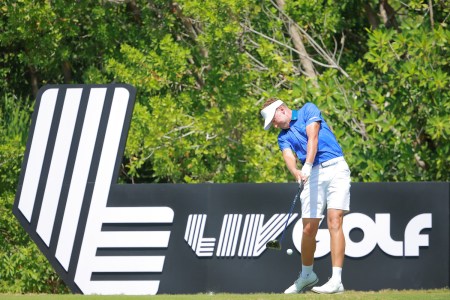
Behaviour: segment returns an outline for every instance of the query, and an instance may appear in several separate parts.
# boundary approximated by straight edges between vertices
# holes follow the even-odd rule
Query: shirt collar
[[[297,120],[298,116],[298,111],[296,110],[292,110],[292,114],[291,121],[293,121]]]

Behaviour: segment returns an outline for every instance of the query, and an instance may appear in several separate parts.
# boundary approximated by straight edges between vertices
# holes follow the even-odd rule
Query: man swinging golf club
[[[329,294],[342,293],[344,289],[341,278],[345,249],[345,240],[342,227],[344,214],[349,211],[350,201],[350,170],[343,156],[343,152],[334,135],[322,117],[320,110],[313,103],[307,103],[298,110],[291,110],[280,100],[272,98],[266,101],[261,112],[264,119],[264,129],[268,130],[271,126],[281,129],[277,139],[284,160],[290,172],[298,182],[304,182],[304,189],[300,196],[303,227],[303,232],[301,244],[301,255],[302,267],[299,277],[292,286],[285,290],[286,294],[299,293],[312,288],[312,292]],[[316,234],[326,206],[327,209],[327,222],[330,235],[330,241],[332,268],[332,277],[323,286],[314,286],[320,281],[313,270],[314,254],[316,247]],[[296,155],[302,164],[302,169],[298,170]]]

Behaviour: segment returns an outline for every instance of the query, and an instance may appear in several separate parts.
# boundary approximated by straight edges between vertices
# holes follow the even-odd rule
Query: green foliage
[[[28,70],[34,70],[41,84],[66,81],[91,83],[126,82],[138,87],[138,99],[124,159],[121,182],[245,182],[284,181],[289,180],[274,141],[277,133],[260,131],[259,106],[264,98],[275,96],[296,107],[307,101],[317,102],[332,125],[352,163],[354,179],[366,181],[389,180],[445,180],[447,176],[448,132],[448,62],[442,57],[448,57],[448,41],[447,18],[450,8],[442,0],[434,3],[433,20],[430,15],[428,4],[422,1],[388,1],[399,14],[395,16],[400,26],[398,31],[381,26],[375,30],[370,29],[366,12],[379,10],[377,1],[287,1],[282,14],[273,3],[253,1],[180,1],[173,3],[161,0],[150,3],[144,0],[124,3],[89,1],[67,3],[63,1],[41,2],[25,0],[4,2],[0,46],[5,55],[0,66],[3,86],[8,91],[21,93]],[[319,75],[316,83],[301,74],[298,58],[289,49],[287,17],[309,33],[334,58],[339,54],[350,79],[333,70],[316,64]],[[61,74],[61,67],[67,61],[72,75]],[[304,41],[309,53],[316,51],[309,42]],[[326,60],[315,55],[314,59],[329,64]],[[8,131],[23,127],[10,125]],[[23,141],[24,133],[14,139]],[[5,153],[15,153],[7,148]]]
[[[351,1],[334,1],[330,0],[326,1],[308,0],[292,0],[290,1],[286,1],[287,4],[285,10],[294,20],[298,20],[305,27],[311,27],[315,32],[320,32],[322,36],[328,38],[342,29],[345,21],[342,17],[342,12]]]
[[[364,57],[373,69],[373,74],[378,80],[367,84],[365,88],[367,95],[372,102],[372,108],[378,107],[373,113],[375,117],[370,127],[366,127],[374,140],[371,145],[386,145],[385,150],[377,152],[378,161],[384,161],[384,175],[379,179],[384,180],[449,180],[449,162],[450,146],[448,142],[450,130],[450,124],[444,120],[450,115],[450,94],[448,88],[450,82],[448,61],[441,58],[449,56],[450,34],[443,26],[431,31],[424,25],[425,19],[417,17],[403,21],[401,28],[401,32],[377,30],[370,35],[369,50]]]
[[[0,102],[0,193],[13,191],[16,187],[20,171],[20,168],[25,148],[24,146],[26,141],[31,114],[31,110],[26,100],[17,98],[13,96],[6,94],[4,94]]]
[[[2,257],[2,266],[0,269],[0,293],[57,293],[68,292],[67,288],[50,266],[45,258],[20,225],[17,220],[12,214],[12,206],[14,199],[13,194],[7,193],[0,194],[0,257]]]
[[[23,158],[23,154],[25,149],[20,142],[16,140],[12,140],[9,143],[0,145],[0,194],[4,192],[10,191],[14,191],[16,188],[20,171],[20,166]]]

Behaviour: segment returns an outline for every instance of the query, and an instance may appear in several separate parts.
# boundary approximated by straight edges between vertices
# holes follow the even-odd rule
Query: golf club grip
[[[299,183],[299,185],[296,197],[300,198],[300,196],[304,188],[305,183],[301,180]]]
[[[288,217],[286,221],[282,236],[280,240],[280,244],[281,244],[284,238],[285,232],[294,208],[298,200],[300,200],[300,195],[303,190],[304,184],[302,180],[299,184],[298,190],[291,205],[290,210],[288,214]],[[301,217],[301,210],[300,208],[300,214],[299,214]]]
[[[301,219],[302,213],[302,206],[300,198],[300,196],[304,188],[305,183],[301,180],[299,184],[298,190],[296,196],[297,200],[300,201],[300,207],[299,216]]]

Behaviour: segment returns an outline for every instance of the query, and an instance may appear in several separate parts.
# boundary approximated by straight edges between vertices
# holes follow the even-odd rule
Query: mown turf
[[[0,294],[0,299],[5,300],[42,300],[46,299],[53,300],[59,299],[66,300],[103,300],[107,299],[118,300],[137,300],[144,299],[167,300],[245,300],[279,300],[302,299],[325,300],[332,300],[336,299],[345,300],[355,299],[368,300],[382,300],[386,299],[403,300],[450,300],[450,289],[446,289],[424,290],[405,290],[401,291],[393,290],[387,290],[371,292],[348,291],[339,295],[320,295],[309,292],[304,294],[291,295],[275,294],[207,294],[181,295],[166,295],[144,296],[105,296],[93,295],[89,296],[77,295],[61,295],[39,294],[24,295],[14,294]]]

